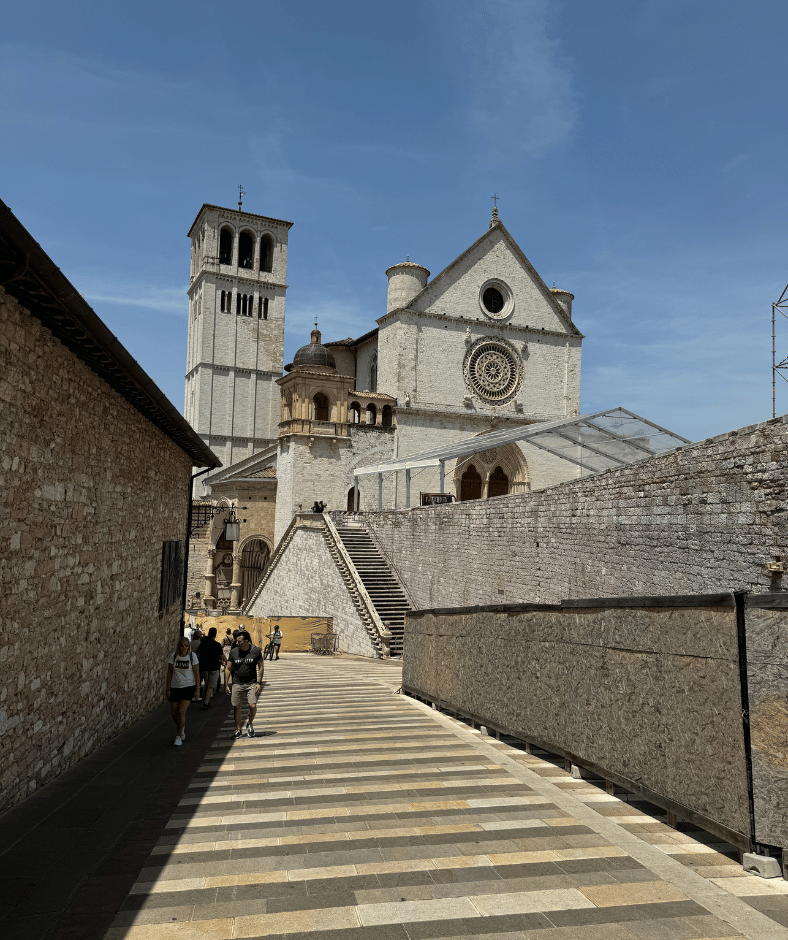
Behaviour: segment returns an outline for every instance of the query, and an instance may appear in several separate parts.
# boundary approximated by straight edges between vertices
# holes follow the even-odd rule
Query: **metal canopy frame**
[[[452,444],[377,465],[354,469],[355,487],[355,505],[358,509],[358,483],[361,476],[378,475],[378,509],[382,508],[382,479],[384,473],[405,471],[406,508],[410,508],[410,477],[413,470],[435,467],[439,469],[440,492],[444,492],[445,470],[447,461],[459,460],[501,445],[523,441],[579,467],[581,476],[590,475],[631,464],[636,461],[659,455],[690,443],[687,439],[623,408],[619,407],[593,414],[493,431]]]

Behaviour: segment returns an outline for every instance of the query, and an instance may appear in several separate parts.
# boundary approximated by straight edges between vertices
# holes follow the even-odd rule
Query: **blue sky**
[[[32,2],[6,6],[0,48],[2,198],[179,409],[183,403],[190,224],[203,202],[234,206],[242,182],[248,210],[294,221],[289,248],[286,358],[305,342],[315,315],[328,339],[364,333],[385,308],[385,268],[409,256],[437,274],[486,229],[493,191],[500,194],[500,217],[546,282],[574,292],[574,319],[584,334],[582,411],[590,412],[621,405],[694,440],[771,417],[771,305],[788,282],[785,41],[788,7],[784,2],[709,0],[569,0],[560,4],[541,0],[405,0],[394,5],[353,2],[100,2]],[[788,357],[788,320],[778,324],[778,358]],[[788,385],[778,378],[778,413],[788,412]]]

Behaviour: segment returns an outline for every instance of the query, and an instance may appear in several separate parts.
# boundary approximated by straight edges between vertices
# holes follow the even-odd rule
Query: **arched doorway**
[[[461,484],[460,501],[480,499],[482,491],[482,480],[481,476],[473,464],[470,464],[464,472],[461,479]]]
[[[269,560],[270,550],[268,545],[263,539],[250,539],[242,548],[241,563],[241,587],[240,604],[242,605],[250,598],[263,575]]]
[[[493,472],[488,479],[488,497],[507,495],[509,491],[509,478],[500,465],[495,467]]]
[[[352,512],[356,510],[355,501],[355,488],[351,487],[348,491],[347,496],[347,511]],[[361,499],[360,488],[359,491],[359,510],[361,505]]]

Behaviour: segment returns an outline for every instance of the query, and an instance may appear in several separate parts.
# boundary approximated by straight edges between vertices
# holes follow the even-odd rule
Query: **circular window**
[[[464,366],[465,380],[470,389],[481,399],[492,404],[501,404],[511,399],[517,393],[522,381],[522,361],[513,347],[505,341],[489,338],[484,338],[474,343],[466,355]]]
[[[503,309],[504,305],[504,299],[500,291],[494,287],[489,287],[484,292],[482,297],[483,303],[487,311],[492,314],[500,313]]]
[[[499,279],[490,279],[481,286],[479,297],[479,305],[483,313],[489,318],[497,320],[508,318],[514,310],[514,299],[511,291],[505,283]]]

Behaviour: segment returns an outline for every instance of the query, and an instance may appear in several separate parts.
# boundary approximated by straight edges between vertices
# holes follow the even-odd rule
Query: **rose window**
[[[522,363],[514,349],[507,343],[496,340],[482,340],[473,345],[466,357],[465,370],[466,382],[475,394],[484,400],[493,403],[502,403],[510,399],[519,388],[522,376]]]

